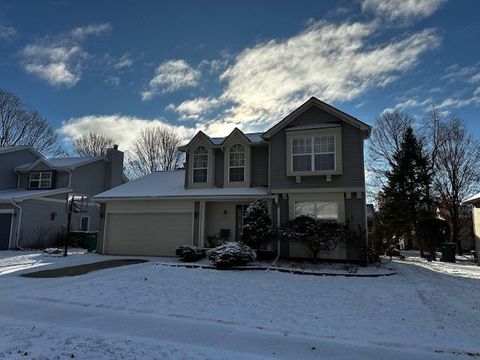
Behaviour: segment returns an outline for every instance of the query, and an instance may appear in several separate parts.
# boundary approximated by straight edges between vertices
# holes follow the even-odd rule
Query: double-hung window
[[[195,149],[193,156],[193,183],[207,183],[208,177],[208,151],[205,146],[200,146]]]
[[[307,136],[296,136],[292,138],[291,151],[291,164],[293,172],[306,172],[327,171],[331,171],[335,170],[335,135],[309,135]]]
[[[229,182],[245,182],[245,169],[246,165],[245,154],[245,148],[239,144],[235,144],[230,148],[229,155]]]
[[[50,171],[46,172],[31,172],[29,175],[29,188],[34,189],[47,189],[52,188],[52,173],[53,172]]]

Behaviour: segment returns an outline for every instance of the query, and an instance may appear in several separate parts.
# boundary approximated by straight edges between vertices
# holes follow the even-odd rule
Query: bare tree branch
[[[54,156],[63,153],[58,144],[56,133],[41,114],[23,102],[19,97],[12,93],[0,89],[0,146],[29,145],[46,155]]]
[[[112,148],[115,142],[114,138],[91,131],[90,133],[84,134],[79,138],[75,140],[74,145],[74,149],[76,154],[80,156],[91,157],[100,156],[105,154],[108,148]]]
[[[135,140],[134,140],[128,166],[129,172],[135,177],[143,176],[159,170],[167,171],[177,169],[182,165],[183,159],[183,154],[177,149],[181,144],[181,139],[176,131],[164,126],[154,126],[143,130]]]

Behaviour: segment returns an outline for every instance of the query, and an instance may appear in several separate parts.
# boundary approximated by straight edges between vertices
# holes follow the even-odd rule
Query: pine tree
[[[423,154],[422,144],[415,136],[411,127],[408,127],[405,132],[403,138],[400,148],[396,151],[391,162],[391,170],[386,173],[387,183],[383,188],[380,197],[380,209],[379,216],[385,227],[388,229],[391,236],[398,240],[402,238],[406,240],[406,248],[411,249],[413,245],[413,239],[416,233],[418,223],[421,218],[432,215],[433,207],[429,189],[431,184],[431,178],[428,168],[429,158]]]

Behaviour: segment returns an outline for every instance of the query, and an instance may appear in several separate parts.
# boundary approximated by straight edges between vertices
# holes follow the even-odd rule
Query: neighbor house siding
[[[480,259],[480,207],[474,207],[473,210],[473,222],[474,232],[475,250],[477,255],[477,259]],[[480,206],[480,205],[476,205],[476,206]]]
[[[17,184],[18,178],[16,173],[14,172],[14,168],[18,166],[34,162],[39,159],[28,150],[21,150],[3,154],[0,154],[0,189],[12,189],[17,188]]]
[[[327,182],[325,176],[301,176],[301,182],[297,183],[294,176],[287,176],[287,160],[286,155],[287,151],[286,132],[284,127],[269,139],[271,148],[270,155],[271,189],[277,189],[300,188],[317,188],[322,187],[326,188],[345,187],[365,187],[364,174],[363,139],[361,131],[352,125],[342,122],[342,165],[343,171],[342,175],[333,175],[331,181]],[[326,122],[339,122],[339,120],[332,115],[313,106],[288,125],[295,126],[311,125]]]
[[[252,176],[251,181],[251,186],[268,186],[268,146],[255,146],[251,148],[252,150],[251,172]]]
[[[105,187],[106,181],[105,183],[106,170],[105,161],[101,160],[76,168],[72,173],[71,186],[76,194],[83,194],[91,196],[98,194],[107,189]]]
[[[348,225],[349,229],[358,233],[360,232],[366,236],[366,205],[365,194],[360,194],[361,198],[353,197],[349,199],[345,199],[345,210],[346,224]],[[355,261],[361,261],[365,260],[366,253],[361,251],[358,247],[351,244],[347,245],[347,259]]]

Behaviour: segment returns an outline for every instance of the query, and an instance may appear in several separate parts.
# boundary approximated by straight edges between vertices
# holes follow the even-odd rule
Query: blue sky
[[[480,1],[443,0],[279,1],[194,1],[190,2],[128,1],[8,1],[0,0],[0,88],[14,92],[41,112],[57,130],[66,143],[86,131],[93,130],[114,136],[125,149],[139,130],[152,124],[165,124],[176,128],[185,139],[200,129],[211,135],[224,135],[236,126],[246,131],[265,130],[311,96],[315,96],[371,124],[380,112],[397,107],[421,118],[432,103],[444,114],[455,114],[467,121],[472,132],[480,138],[480,36]]]

